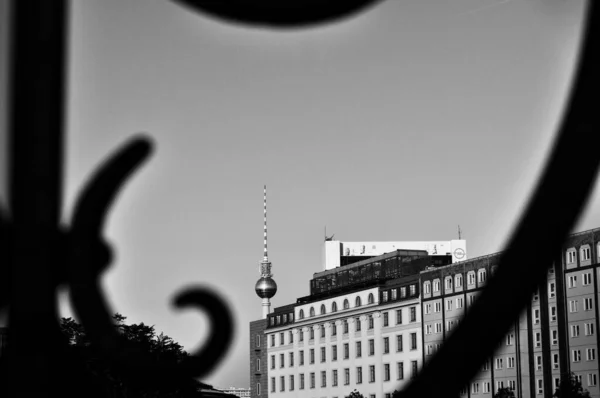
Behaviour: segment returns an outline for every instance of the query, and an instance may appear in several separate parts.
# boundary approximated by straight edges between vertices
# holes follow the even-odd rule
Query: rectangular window
[[[309,331],[310,340],[314,340],[314,329],[315,328],[311,327],[310,326]]]
[[[276,391],[275,378],[276,377],[271,377],[271,392],[275,392]]]
[[[382,300],[383,302],[387,302],[388,300],[388,293],[387,291],[383,291],[382,294]]]
[[[361,341],[357,341],[356,344],[356,357],[359,358],[362,356]]]
[[[310,349],[309,354],[310,352],[310,359],[309,363],[312,364],[314,364],[315,360],[315,354],[314,349]]]
[[[260,347],[261,338],[260,335],[256,335],[256,347]]]
[[[332,361],[337,361],[337,345],[333,345],[332,348]]]
[[[452,306],[453,302],[450,298],[450,300],[446,300],[446,311],[450,311],[452,310]]]
[[[576,275],[572,275],[568,277],[568,288],[575,288],[577,285],[577,277]]]
[[[285,380],[284,376],[280,376],[280,391],[285,391]]]
[[[280,345],[284,345],[284,333],[280,333]]]
[[[472,384],[472,393],[474,394],[478,394],[479,392],[479,383],[477,382],[473,383]]]
[[[315,374],[316,373],[312,372],[310,374],[310,388],[313,389],[315,388]]]
[[[446,331],[448,331],[452,330],[452,329],[454,325],[454,321],[452,320],[448,321],[447,320],[446,327]]]
[[[397,338],[397,352],[402,352],[403,350],[403,337],[401,334],[396,336]]]
[[[344,384],[347,385],[351,384],[350,383],[350,370],[349,368],[345,368],[344,372],[345,374],[345,380]]]
[[[349,357],[349,343],[344,343],[344,359],[348,359]]]
[[[374,341],[374,339],[370,339],[369,342],[369,355],[371,356],[375,354]]]
[[[325,330],[324,325],[320,325],[320,329],[321,331],[320,336],[321,338],[325,338]]]
[[[383,315],[383,326],[386,327],[389,325],[389,316],[388,312],[384,312]]]
[[[337,334],[337,326],[335,322],[334,323],[333,322],[331,326],[332,328],[332,336],[336,336]]]
[[[257,395],[260,396],[261,394],[261,387],[260,383],[257,383],[256,388]]]
[[[539,324],[540,322],[540,311],[539,309],[535,309],[534,312],[534,324]]]
[[[571,337],[579,337],[579,325],[571,325]]]
[[[541,371],[542,369],[542,356],[540,355],[536,355],[536,370]]]
[[[556,295],[556,291],[555,282],[550,282],[548,288],[549,298],[554,298]]]
[[[572,350],[572,362],[580,362],[581,360],[581,354],[580,350]]]
[[[344,334],[348,334],[349,330],[349,328],[347,320],[344,320],[343,323],[343,332]]]
[[[414,307],[410,307],[410,322],[416,322],[416,307],[412,306]]]
[[[292,344],[293,342],[293,332],[291,331],[289,331],[289,343]]]
[[[584,301],[584,309],[585,311],[589,311],[593,309],[593,305],[592,298],[585,298]]]
[[[321,363],[325,362],[326,360],[326,349],[325,347],[321,347]]]
[[[402,324],[402,309],[398,309],[397,311],[396,309],[396,324]]]
[[[336,370],[332,370],[332,386],[336,387],[337,385],[338,387],[338,371]]]
[[[396,300],[397,298],[397,289],[395,288],[391,290],[391,300]]]
[[[326,387],[327,384],[326,379],[326,371],[321,371],[321,387]]]
[[[280,368],[283,368],[284,366],[284,354],[282,354],[284,353],[280,354]]]
[[[294,389],[294,375],[290,375],[289,377],[290,391],[293,391]]]
[[[416,350],[417,348],[417,333],[411,333],[411,350]]]
[[[551,306],[550,309],[550,321],[552,322],[556,322],[557,320],[557,310],[556,306]]]
[[[357,367],[356,370],[356,382],[357,384],[361,384],[362,382],[362,367]]]
[[[304,374],[300,374],[300,389],[303,390],[304,390],[305,386],[305,379]]]
[[[540,332],[536,332],[535,335],[535,347],[541,347],[541,334]]]
[[[271,369],[275,369],[275,355],[271,355]]]
[[[541,379],[537,379],[537,394],[539,395],[543,394],[543,380]]]
[[[558,331],[556,330],[552,330],[552,345],[557,345],[558,343]]]
[[[417,361],[411,361],[411,370],[412,368],[411,374],[411,378],[415,378],[417,375],[418,368],[417,367]]]
[[[416,285],[412,284],[409,286],[410,296],[412,296],[416,295]]]
[[[406,296],[406,287],[401,287],[400,291],[401,293],[401,298],[405,298]]]
[[[490,382],[483,382],[483,393],[489,393],[490,391]]]
[[[464,298],[460,297],[456,299],[456,306],[457,310],[458,308],[462,308],[463,306],[463,299]]]
[[[430,314],[431,312],[431,304],[426,304],[425,307],[425,314]]]
[[[375,382],[375,366],[373,365],[369,365],[369,382]]]
[[[502,369],[503,367],[503,359],[501,358],[496,358],[496,369]]]
[[[361,322],[359,317],[358,317],[354,319],[356,324],[355,329],[356,332],[361,331]]]
[[[588,375],[588,386],[596,386],[597,384],[597,376],[595,373],[591,373],[589,374]]]
[[[560,354],[556,353],[554,354],[553,355],[553,369],[558,369],[559,367],[559,355]]]
[[[586,360],[591,361],[595,360],[596,355],[595,352],[596,351],[595,348],[588,348],[586,351]]]
[[[403,362],[398,362],[397,365],[397,379],[399,380],[403,380],[404,378],[404,366]]]
[[[588,247],[586,247],[581,249],[581,260],[584,261],[589,260],[591,256],[590,253],[590,248]]]
[[[384,381],[389,381],[390,379],[390,365],[388,364],[384,364]]]
[[[583,285],[590,285],[591,283],[592,277],[591,273],[583,273]]]
[[[289,366],[292,367],[294,366],[294,353],[293,351],[289,353]]]
[[[507,360],[507,368],[514,368],[515,366],[515,357],[508,357]]]
[[[483,365],[482,367],[482,371],[489,371],[490,365],[490,361],[488,360],[486,360]]]
[[[389,337],[385,337],[384,340],[384,354],[390,353],[389,352]]]
[[[274,347],[275,345],[275,336],[273,333],[271,336],[270,334],[271,340],[271,347]],[[272,317],[271,319],[273,319]]]
[[[370,330],[374,328],[374,320],[372,315],[369,315],[368,318],[368,329]]]
[[[503,389],[504,387],[504,382],[502,381],[497,381],[497,390]]]
[[[567,252],[567,263],[570,264],[575,262],[576,260],[576,252],[573,250]]]
[[[305,351],[301,350],[299,352],[299,364],[300,366],[304,365],[304,352]]]
[[[439,322],[435,324],[435,332],[438,333],[442,333],[442,324],[443,323]]]
[[[304,333],[301,328],[298,332],[299,334],[299,342],[303,342],[304,338],[303,339]]]
[[[579,311],[578,310],[578,301],[576,300],[570,300],[569,303],[569,310],[571,313]]]
[[[594,335],[594,324],[592,323],[586,323],[585,326],[585,334],[589,336],[590,335]]]
[[[435,302],[434,305],[434,312],[439,313],[437,312],[441,312],[441,302]]]
[[[506,337],[506,345],[513,345],[514,341],[514,334],[512,333],[508,333]]]
[[[256,371],[260,371],[260,358],[257,358],[256,361]]]

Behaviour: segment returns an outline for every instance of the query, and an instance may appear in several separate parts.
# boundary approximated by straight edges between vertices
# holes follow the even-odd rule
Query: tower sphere
[[[262,298],[266,298],[270,299],[274,296],[277,290],[277,285],[274,280],[270,277],[261,277],[257,282],[255,286],[255,290],[257,295]]]

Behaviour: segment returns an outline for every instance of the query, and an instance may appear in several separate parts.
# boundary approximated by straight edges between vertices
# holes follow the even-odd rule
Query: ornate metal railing
[[[191,306],[208,311],[212,328],[204,348],[178,367],[154,367],[143,362],[141,355],[122,341],[112,325],[110,311],[100,288],[99,277],[111,261],[111,249],[102,239],[103,222],[113,199],[128,177],[150,155],[152,144],[147,137],[134,138],[105,162],[81,192],[69,227],[60,224],[63,154],[67,22],[69,1],[63,0],[12,0],[10,4],[11,17],[10,42],[9,133],[10,155],[8,208],[0,212],[0,276],[0,305],[9,308],[9,341],[0,378],[0,396],[90,396],[92,388],[80,375],[76,359],[69,356],[64,338],[59,329],[56,292],[59,285],[68,285],[72,305],[99,353],[132,380],[144,383],[167,384],[207,374],[222,358],[230,344],[233,333],[232,313],[217,293],[200,287],[189,288],[176,295],[175,306]],[[478,371],[527,304],[581,212],[597,174],[600,152],[591,142],[599,135],[594,112],[598,67],[593,57],[600,47],[598,5],[591,0],[587,5],[585,24],[579,59],[571,92],[555,143],[541,178],[501,258],[499,268],[465,319],[433,358],[402,393],[405,398],[458,396],[460,390]],[[377,0],[179,0],[185,6],[228,22],[284,28],[301,27],[335,21],[374,5]],[[562,178],[569,176],[569,195],[563,194]],[[503,312],[493,311],[500,304]]]

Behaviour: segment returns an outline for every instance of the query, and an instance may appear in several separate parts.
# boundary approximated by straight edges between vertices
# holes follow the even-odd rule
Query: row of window
[[[581,274],[582,286],[584,286],[591,285],[592,281],[592,273],[590,272],[585,272]],[[570,274],[568,278],[568,288],[576,288],[577,286],[577,274]]]
[[[294,314],[295,313],[291,312],[290,313],[275,315],[269,317],[269,325],[272,326],[283,324],[287,324],[289,320],[289,322],[293,322],[294,320]]]
[[[412,284],[407,287],[405,286],[398,288],[394,288],[382,291],[381,294],[381,298],[382,302],[394,301],[398,299],[398,291],[401,299],[407,297],[407,288],[409,297],[416,296],[417,292],[416,291],[416,285]]]
[[[584,298],[583,301],[584,306],[583,307],[585,311],[589,311],[593,310],[593,299],[591,298]],[[579,308],[578,301],[580,301],[576,299],[574,300],[570,300],[569,303],[569,312],[571,313],[578,312],[578,306]]]
[[[418,349],[417,333],[410,333],[409,338],[409,347],[410,351]],[[403,352],[404,348],[404,339],[401,333],[396,336],[396,352]],[[362,357],[362,342],[358,340],[355,344],[354,354],[356,358]],[[383,354],[390,353],[390,337],[383,337]],[[375,355],[375,343],[374,339],[368,339],[368,356]],[[338,361],[338,345],[331,345],[331,361]],[[350,343],[343,343],[343,359],[349,359],[350,355]],[[327,361],[327,351],[326,347],[320,347],[320,362],[323,363]],[[298,350],[299,367],[305,364],[304,350]],[[315,348],[309,349],[309,364],[315,364]],[[294,352],[288,352],[288,367],[294,367]],[[279,368],[285,368],[285,353],[279,353]],[[271,355],[271,369],[276,369],[276,355]],[[260,370],[260,361],[257,359],[257,370]]]
[[[363,304],[360,296],[356,296],[354,307],[359,307]],[[375,304],[374,296],[371,292],[368,296],[368,304]],[[334,301],[331,306],[331,312],[334,313],[338,311],[337,302]],[[350,309],[350,304],[347,298],[343,302],[343,310]],[[320,308],[320,315],[324,315],[327,313],[325,304],[322,304]],[[312,317],[316,316],[314,307],[310,307],[309,312],[309,316]],[[298,318],[301,319],[305,318],[304,310],[300,309]]]
[[[296,375],[291,375],[287,376],[279,376],[279,391],[282,392],[286,391],[286,378],[288,383],[287,386],[288,391],[294,391],[295,387]],[[354,383],[359,384],[363,383],[363,366],[359,366],[354,369]],[[401,380],[405,379],[404,362],[396,362],[396,379]],[[389,363],[383,364],[383,381],[391,381],[391,367]],[[337,387],[339,382],[338,375],[338,369],[334,369],[330,371],[331,378],[330,379],[332,387]],[[376,381],[375,365],[368,365],[368,382],[372,383]],[[320,387],[324,388],[328,386],[328,371],[320,371]],[[351,382],[351,368],[345,368],[343,371],[344,380],[342,385],[349,385]],[[313,389],[316,388],[316,372],[311,372],[308,374],[309,388]],[[411,361],[411,378],[417,376],[418,366],[417,361]],[[275,393],[277,390],[277,377],[271,377],[270,382],[271,392]],[[299,375],[299,384],[298,388],[301,390],[305,389],[305,374],[300,373]],[[257,391],[260,391],[260,386],[257,384]]]
[[[479,269],[476,274],[475,271],[469,271],[467,274],[468,285],[475,285],[476,281],[476,276],[477,274],[477,280],[480,285],[486,282],[487,276],[487,269]],[[454,277],[450,276],[445,277],[444,280],[445,290],[451,290],[453,287],[453,283],[455,288],[459,288],[463,287],[463,278],[462,274],[456,274]],[[433,282],[429,281],[425,281],[423,284],[423,288],[424,294],[428,294],[440,292],[440,279],[434,279]]]
[[[594,323],[585,323],[583,324],[584,328],[584,331],[586,336],[590,336],[594,335]],[[580,336],[580,325],[578,324],[572,324],[571,327],[571,338],[575,338]]]
[[[486,381],[487,382],[475,382],[471,384],[471,393],[474,394],[485,393],[483,394],[491,393],[491,383]],[[496,381],[496,391],[506,387],[514,391],[516,388],[516,380],[508,380],[507,386],[503,381]],[[466,395],[467,393],[466,389],[461,390],[461,395]],[[480,390],[480,384],[482,388]]]
[[[579,250],[580,261],[587,261],[591,259],[591,247],[587,244],[582,246]],[[577,259],[577,251],[575,248],[571,248],[566,251],[566,263],[571,264],[576,263]],[[597,245],[597,251],[600,257],[600,242]]]
[[[408,307],[408,318],[409,323],[417,322],[417,306]],[[398,325],[403,324],[404,313],[405,313],[404,309],[397,309],[395,312],[395,324]],[[355,318],[355,331],[358,332],[362,330],[362,322],[359,316]],[[383,326],[385,327],[389,326],[389,312],[382,312],[383,320]],[[368,329],[374,329],[374,323],[373,314],[367,315]],[[343,334],[349,334],[349,324],[347,319],[342,321]],[[335,322],[331,322],[331,336],[337,336],[337,326]],[[279,332],[279,345],[285,345],[285,332]],[[315,336],[314,329],[311,325],[308,330],[310,340],[314,340]],[[299,342],[304,341],[304,331],[300,328],[298,331],[298,336]],[[292,344],[294,341],[293,332],[288,330],[288,344]],[[274,333],[270,335],[271,342],[270,346],[273,347],[276,345],[276,334]],[[320,337],[325,339],[325,329],[324,325],[320,325]],[[260,340],[257,336],[257,347],[260,347]]]

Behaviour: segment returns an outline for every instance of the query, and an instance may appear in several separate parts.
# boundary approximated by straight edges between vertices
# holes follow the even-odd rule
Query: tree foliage
[[[347,396],[344,398],[365,398],[362,394],[355,389],[354,391],[353,391]]]
[[[504,387],[499,389],[498,390],[494,395],[493,398],[515,398],[514,390]]]
[[[135,397],[146,398],[181,397],[200,397],[200,388],[212,389],[211,386],[192,380],[185,385],[166,387],[152,387],[136,385],[128,382],[114,369],[109,365],[98,358],[93,349],[82,325],[71,318],[62,318],[60,325],[63,333],[68,339],[69,347],[73,354],[85,364],[85,370],[97,381],[106,387],[106,395],[112,397]],[[153,326],[148,326],[143,323],[137,324],[125,324],[126,317],[116,313],[113,317],[116,327],[120,334],[146,354],[147,359],[158,364],[177,364],[189,355],[183,348],[170,337],[161,333],[157,335]]]
[[[555,391],[552,397],[561,398],[589,398],[590,396],[589,391],[583,389],[582,385],[577,376],[572,372],[566,377],[562,377],[561,382],[559,386]]]

